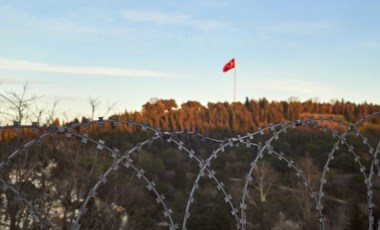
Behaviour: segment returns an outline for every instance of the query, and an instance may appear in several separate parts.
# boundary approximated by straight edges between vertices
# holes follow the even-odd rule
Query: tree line
[[[130,119],[143,122],[144,121],[148,122],[152,127],[158,127],[164,130],[186,130],[203,132],[214,129],[244,132],[244,131],[255,130],[260,127],[264,127],[271,123],[294,120],[307,117],[311,115],[317,116],[321,115],[326,117],[332,116],[345,121],[354,122],[367,115],[380,110],[380,106],[375,104],[365,102],[358,104],[343,100],[338,100],[330,103],[320,102],[309,100],[302,102],[298,100],[278,101],[269,101],[265,97],[257,100],[246,98],[245,102],[235,102],[231,103],[225,102],[218,102],[214,103],[210,102],[205,106],[196,101],[187,101],[179,106],[174,99],[160,99],[152,100],[144,104],[141,111],[125,113],[111,116],[111,117],[125,120]],[[376,119],[371,122],[378,124],[379,120]]]
[[[270,101],[264,97],[259,99],[249,99],[247,96],[244,102],[210,102],[203,106],[200,102],[190,100],[179,105],[174,99],[163,99],[153,98],[142,106],[142,111],[129,112],[125,110],[127,112],[112,115],[111,117],[124,120],[131,119],[141,122],[147,122],[153,127],[158,127],[164,130],[184,130],[204,132],[213,129],[244,132],[266,126],[271,123],[294,120],[314,115],[332,116],[348,122],[355,122],[367,115],[380,110],[380,105],[364,102],[358,104],[343,100],[332,100],[329,102],[320,102],[311,99],[301,102],[297,98],[293,97],[285,101]],[[60,115],[59,101],[55,100],[53,104],[45,108],[37,106],[40,96],[35,95],[30,93],[30,87],[27,81],[23,86],[22,92],[10,91],[0,94],[0,122],[16,122],[19,124],[32,122],[36,122],[41,125],[45,124],[49,125],[52,124],[57,125],[62,124],[62,117],[67,122],[70,120],[64,112]],[[102,101],[99,97],[93,97],[89,96],[87,101],[91,115],[86,117],[82,117],[82,121],[96,119],[94,115]],[[103,116],[110,114],[116,104],[108,102],[106,110]],[[379,119],[374,119],[372,123],[378,123]],[[74,122],[79,120],[76,118]]]

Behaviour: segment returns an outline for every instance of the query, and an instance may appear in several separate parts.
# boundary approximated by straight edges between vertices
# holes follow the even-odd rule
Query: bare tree
[[[57,107],[59,103],[59,101],[57,98],[53,103],[50,109],[48,109],[47,114],[47,124],[49,124],[53,123],[56,118],[57,118],[57,114],[58,110]]]
[[[28,82],[24,82],[21,93],[15,92],[16,91],[11,91],[4,93],[0,93],[0,97],[5,103],[5,110],[0,112],[6,120],[15,121],[21,124],[23,122],[29,119],[31,106],[37,101],[38,97],[35,95],[29,95],[29,91],[30,87]]]
[[[91,120],[93,120],[94,119],[95,111],[97,111],[101,103],[101,99],[100,101],[99,97],[95,98],[90,96],[88,98],[88,102],[91,108]],[[105,113],[103,114],[103,118],[104,117],[109,114],[110,111],[115,107],[116,103],[110,103],[109,99],[107,102],[107,105]]]
[[[45,112],[45,109],[44,108],[40,108],[40,107],[36,105],[34,110],[32,111],[31,112],[32,116],[36,119],[37,124],[41,124],[42,118]]]
[[[264,161],[259,163],[255,169],[254,175],[255,177],[254,188],[258,191],[259,195],[259,199],[261,203],[265,203],[267,199],[267,197],[270,193],[273,187],[273,185],[277,179],[275,173],[271,167],[267,162]]]
[[[315,206],[314,202],[311,198],[309,189],[299,180],[295,181],[297,182],[293,181],[293,189],[292,191],[295,198],[298,206],[301,211],[300,216],[303,223],[303,229],[312,229],[316,226],[312,223],[316,218],[316,213],[314,207]],[[316,188],[318,184],[318,179],[320,178],[321,172],[316,166],[313,161],[310,157],[306,157],[299,161],[299,165],[303,165],[303,173],[304,175],[310,183],[312,188]]]
[[[249,197],[249,201],[255,205],[254,209],[257,213],[258,220],[257,225],[258,223],[261,229],[270,229],[273,221],[268,217],[272,216],[271,211],[267,203],[268,197],[271,193],[275,183],[278,180],[275,172],[270,165],[270,163],[264,161],[258,162],[256,169],[254,170],[253,183],[252,185],[255,191],[256,192],[252,193],[253,197]]]
[[[100,105],[101,101],[100,101],[99,97],[95,98],[90,96],[88,98],[88,102],[91,108],[91,120],[95,119],[94,118],[95,111],[97,110],[99,105]]]
[[[115,102],[111,104],[109,100],[107,100],[107,106],[106,111],[103,116],[103,117],[107,116],[110,111],[115,107],[116,103],[117,102]]]

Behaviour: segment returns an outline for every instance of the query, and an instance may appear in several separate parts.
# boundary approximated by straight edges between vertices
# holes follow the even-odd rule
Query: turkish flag
[[[231,69],[235,68],[235,58],[231,59],[228,63],[227,62],[223,68],[223,72],[227,72],[228,71]]]

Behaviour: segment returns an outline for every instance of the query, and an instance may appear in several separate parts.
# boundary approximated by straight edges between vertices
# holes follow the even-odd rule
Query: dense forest
[[[380,111],[380,105],[368,104],[369,103],[356,104],[342,100],[329,103],[321,103],[310,100],[302,102],[295,99],[290,99],[287,101],[269,101],[265,98],[257,100],[249,100],[247,97],[244,103],[238,102],[230,103],[226,102],[208,103],[206,107],[196,101],[189,101],[178,106],[176,102],[172,99],[166,100],[158,99],[152,100],[143,105],[141,112],[126,113],[116,116],[122,119],[133,119],[139,121],[146,121],[153,127],[158,127],[164,130],[184,130],[204,132],[211,129],[220,129],[241,132],[245,132],[267,126],[272,123],[294,120],[307,117],[311,115],[333,116],[345,121],[351,122],[355,122],[369,114]],[[374,119],[373,124],[379,124],[379,119]]]
[[[110,116],[111,122],[85,117],[63,125],[58,119],[51,119],[51,123],[35,129],[23,128],[18,124],[2,129],[0,145],[1,152],[1,172],[0,227],[6,229],[35,228],[70,229],[76,221],[80,209],[82,214],[79,224],[82,229],[167,229],[170,222],[167,216],[171,213],[172,220],[181,228],[188,197],[200,168],[201,159],[206,159],[222,145],[231,143],[219,157],[214,159],[211,167],[218,181],[212,179],[211,171],[201,179],[190,210],[186,229],[236,229],[232,206],[240,211],[242,193],[247,173],[265,143],[278,132],[281,127],[267,129],[253,137],[238,141],[240,137],[276,123],[297,120],[301,121],[273,140],[272,147],[252,172],[253,181],[248,184],[246,219],[246,229],[319,229],[320,216],[310,193],[298,174],[302,172],[311,188],[318,191],[326,160],[330,159],[332,148],[335,154],[327,174],[323,178],[327,181],[324,189],[323,214],[326,229],[368,229],[367,188],[360,170],[364,166],[368,176],[372,161],[366,141],[375,149],[380,136],[380,120],[376,116],[358,127],[365,140],[354,133],[345,135],[343,140],[336,139],[345,132],[344,122],[353,123],[371,113],[380,111],[380,106],[366,103],[356,104],[341,100],[330,103],[321,103],[310,100],[303,102],[295,100],[276,102],[265,99],[247,100],[243,103],[208,103],[206,107],[195,101],[189,101],[178,106],[174,100],[156,99],[146,103],[139,112],[127,112]],[[376,228],[380,215],[380,182],[376,175],[372,189],[374,206],[371,210]],[[303,118],[322,116],[337,122],[321,121],[319,128],[311,123],[302,123]],[[170,213],[161,204],[153,187],[163,194]],[[59,131],[58,126],[68,127],[78,123],[83,125]],[[351,155],[352,149],[346,149],[344,140],[350,143],[356,155]],[[322,127],[332,128],[333,132],[324,132]],[[44,139],[32,139],[48,133]],[[223,195],[220,181],[227,192]],[[291,167],[293,163],[300,171],[296,171]],[[46,224],[40,225],[42,219]]]

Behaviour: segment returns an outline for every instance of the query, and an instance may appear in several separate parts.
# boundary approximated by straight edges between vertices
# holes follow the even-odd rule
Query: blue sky
[[[25,81],[30,81],[31,93],[43,95],[39,102],[45,105],[59,98],[59,108],[70,116],[90,115],[90,108],[87,102],[88,97],[98,97],[103,103],[96,115],[100,115],[108,100],[117,104],[112,112],[140,110],[142,105],[151,98],[173,98],[180,104],[188,100],[196,100],[202,103],[233,100],[233,71],[222,73],[222,66],[233,57],[236,57],[237,99],[244,102],[245,97],[252,99],[267,98],[271,100],[286,100],[292,96],[304,100],[317,97],[320,101],[343,98],[358,103],[363,101],[380,104],[380,2],[373,0],[338,0],[334,1],[282,0],[241,1],[217,0],[173,1],[57,1],[2,0],[0,5],[0,92],[19,90]]]

